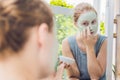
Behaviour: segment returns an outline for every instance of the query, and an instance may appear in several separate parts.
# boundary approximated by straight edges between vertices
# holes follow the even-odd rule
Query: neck
[[[26,49],[23,49],[25,50],[18,53],[14,53],[13,55],[9,56],[2,60],[0,60],[0,80],[19,80],[17,79],[24,80],[36,80],[37,76],[37,70],[38,70],[37,66],[37,62],[35,58],[36,58],[35,52],[33,48],[34,47],[26,47]]]
[[[8,58],[3,61],[4,60],[0,61],[0,80],[19,80],[17,79],[24,80],[35,80],[36,76],[35,69],[37,67],[33,66],[36,64],[33,64],[34,62],[27,58],[26,59],[25,61],[24,57],[18,56],[13,56],[9,58]]]
[[[80,44],[84,46],[83,40],[80,39],[80,34],[79,32],[76,36],[76,41]]]

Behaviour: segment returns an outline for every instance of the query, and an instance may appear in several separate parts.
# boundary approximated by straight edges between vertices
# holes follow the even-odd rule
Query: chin
[[[90,33],[94,36],[98,36],[98,33],[96,32],[92,32]]]
[[[47,72],[44,68],[44,70],[40,71],[39,76],[40,79],[46,78],[50,76],[51,74],[48,70]]]

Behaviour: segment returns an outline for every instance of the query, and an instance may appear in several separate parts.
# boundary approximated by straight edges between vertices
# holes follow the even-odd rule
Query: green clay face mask
[[[96,35],[98,30],[98,25],[97,14],[93,11],[89,11],[91,12],[88,12],[84,14],[83,14],[78,18],[77,25],[79,29],[80,33],[81,32],[88,28],[88,26],[92,35]]]

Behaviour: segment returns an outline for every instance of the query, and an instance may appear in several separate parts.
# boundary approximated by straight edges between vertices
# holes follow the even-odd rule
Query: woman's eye
[[[88,26],[90,24],[87,22],[85,22],[81,25]]]
[[[92,24],[95,24],[96,22],[96,20],[94,20],[93,19]]]

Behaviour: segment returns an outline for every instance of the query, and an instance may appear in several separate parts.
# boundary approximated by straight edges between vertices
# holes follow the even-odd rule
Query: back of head
[[[0,55],[4,55],[4,53],[3,52],[9,49],[15,52],[17,52],[21,50],[26,42],[28,40],[29,36],[28,30],[32,28],[33,27],[39,26],[40,24],[45,23],[49,26],[49,31],[51,31],[53,26],[53,15],[51,11],[47,5],[41,0],[0,0]]]

